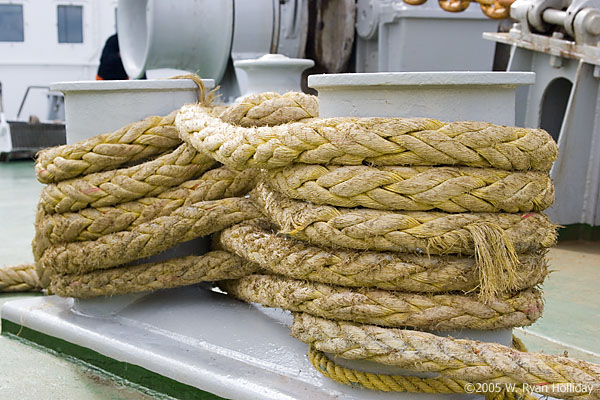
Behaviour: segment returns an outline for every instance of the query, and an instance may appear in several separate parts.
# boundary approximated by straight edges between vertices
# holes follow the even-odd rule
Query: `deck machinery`
[[[559,144],[559,157],[551,172],[556,189],[556,205],[547,211],[553,221],[569,228],[566,233],[571,237],[598,239],[597,228],[600,223],[600,100],[599,94],[600,62],[600,1],[586,0],[518,0],[511,6],[511,16],[518,21],[508,33],[485,33],[484,38],[511,45],[511,53],[507,71],[531,71],[536,73],[536,82],[534,86],[520,88],[518,94],[516,121],[517,125],[527,127],[541,127],[551,133]]]

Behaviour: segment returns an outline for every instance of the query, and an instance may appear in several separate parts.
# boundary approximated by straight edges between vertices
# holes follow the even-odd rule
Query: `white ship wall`
[[[28,86],[39,85],[48,86],[51,82],[77,80],[91,80],[95,79],[101,53],[106,39],[116,31],[115,11],[117,0],[91,0],[69,1],[45,0],[14,0],[9,4],[23,4],[24,42],[0,42],[0,82],[2,82],[4,99],[4,112],[9,120],[15,119],[22,98]],[[57,5],[72,5],[83,6],[83,43],[58,43]],[[26,120],[32,113],[41,119],[45,119],[47,112],[46,90],[32,89],[19,119]],[[2,5],[8,3],[1,0]]]

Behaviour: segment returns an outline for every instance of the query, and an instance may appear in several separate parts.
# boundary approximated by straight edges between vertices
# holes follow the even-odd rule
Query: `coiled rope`
[[[273,168],[285,167],[293,163],[347,165],[360,165],[364,163],[375,165],[459,165],[475,167],[491,167],[504,170],[528,170],[549,171],[559,151],[556,145],[544,130],[500,126],[482,122],[467,122],[445,123],[432,119],[414,118],[339,118],[315,119],[269,127],[247,128],[230,124],[212,115],[209,109],[200,105],[188,105],[181,108],[175,120],[182,139],[222,163],[236,169],[244,169],[250,167]],[[307,108],[305,99],[299,102],[300,108]]]
[[[0,292],[18,292],[43,289],[34,264],[23,264],[9,267],[0,268]]]
[[[258,169],[237,171],[222,165],[180,140],[174,121],[177,110],[165,117],[148,117],[142,121],[130,124],[112,133],[102,134],[75,144],[40,151],[36,164],[36,174],[39,180],[47,185],[42,192],[36,215],[36,233],[32,245],[35,264],[0,269],[0,288],[5,291],[49,289],[52,293],[76,297],[91,297],[180,286],[199,282],[243,277],[257,268],[228,252],[216,251],[198,256],[181,257],[158,262],[144,262],[147,257],[159,254],[181,243],[219,231],[236,223],[261,216],[258,208],[249,200],[242,197],[256,185]],[[213,94],[205,92],[201,80],[192,77],[199,86],[199,102],[232,123],[270,124],[277,121],[283,110],[287,116],[284,122],[315,117],[318,106],[314,98],[292,93],[287,95],[265,94],[256,96],[236,107],[211,107]],[[293,99],[302,99],[302,106]]]
[[[440,293],[451,292],[474,292],[480,285],[481,281],[475,261],[473,257],[443,256],[430,255],[426,257],[410,253],[368,251],[357,251],[349,249],[320,247],[279,234],[270,222],[263,220],[256,220],[237,224],[218,233],[218,243],[220,247],[258,265],[263,271],[292,278],[347,287],[375,288],[411,292]],[[545,251],[519,255],[519,262],[516,272],[518,274],[516,290],[522,290],[541,283],[547,275],[547,266],[545,260]]]
[[[305,200],[315,203],[344,207],[363,207],[375,209],[420,211],[437,209],[448,212],[519,212],[540,211],[551,205],[554,199],[554,188],[548,175],[537,171],[515,172],[483,168],[453,167],[428,168],[424,167],[384,167],[352,166],[346,167],[297,164],[289,167],[269,171],[268,182],[273,189],[291,198]]]
[[[476,392],[468,388],[475,388],[472,383],[464,380],[444,377],[430,378],[422,378],[414,376],[378,374],[361,371],[340,366],[333,361],[324,353],[310,345],[308,355],[309,361],[318,371],[329,378],[341,383],[355,387],[363,387],[368,389],[389,392],[403,392],[440,394],[463,393],[467,392],[484,394],[487,400],[503,399],[510,400],[537,400],[536,396],[523,390],[521,387],[515,386],[514,391],[499,390],[490,392]],[[522,351],[527,351],[519,339],[513,336],[513,348]]]
[[[292,335],[300,340],[310,344],[317,350],[348,359],[373,361],[417,372],[428,372],[439,373],[441,377],[460,380],[468,382],[509,383],[548,386],[547,395],[562,398],[598,398],[600,391],[600,365],[576,360],[567,357],[523,352],[497,344],[438,336],[426,332],[388,328],[329,320],[303,313],[295,315],[292,327]],[[587,390],[580,387],[581,392],[574,391],[568,383],[577,382],[588,386]]]
[[[164,117],[152,116],[141,121],[132,123],[114,132],[95,136],[72,145],[66,145],[44,150],[38,154],[36,162],[36,177],[42,183],[53,183],[96,172],[110,170],[129,162],[147,159],[155,155],[169,151],[181,142],[177,130],[173,124],[177,110]]]
[[[484,330],[500,329],[509,327],[530,325],[541,316],[543,305],[540,291],[530,289],[496,298],[486,303],[474,296],[459,294],[442,294],[428,295],[371,289],[346,288],[285,278],[273,275],[251,275],[240,279],[221,282],[220,287],[232,295],[244,301],[258,303],[268,307],[276,307],[298,312],[306,312],[313,315],[335,320],[344,320],[390,327],[412,327],[422,329],[458,330],[464,328]]]
[[[564,398],[599,398],[600,366],[555,356],[529,354],[499,345],[442,337],[414,329],[495,329],[532,324],[541,314],[543,305],[538,286],[548,273],[544,253],[556,240],[555,227],[541,211],[553,202],[553,187],[547,173],[557,155],[557,146],[547,132],[475,122],[444,123],[433,119],[373,118],[318,118],[316,98],[298,93],[253,95],[235,107],[214,107],[200,83],[200,104],[185,106],[175,115],[148,118],[115,132],[40,153],[36,167],[38,178],[46,184],[36,215],[36,234],[33,247],[38,279],[28,286],[40,285],[59,295],[83,298],[173,287],[204,281],[219,281],[219,286],[236,298],[296,312],[291,334],[310,345],[309,358],[318,370],[339,382],[381,390],[463,393],[468,382],[494,382],[506,388],[500,393],[485,393],[488,399],[532,398],[522,384],[574,383],[589,384],[593,389],[590,395],[563,388],[549,394]],[[435,378],[371,374],[339,366],[330,357],[371,360],[418,372],[435,372]],[[214,233],[213,251],[155,262],[145,260],[183,242]],[[15,278],[5,287],[18,288]],[[506,389],[508,383],[516,383],[514,392]]]

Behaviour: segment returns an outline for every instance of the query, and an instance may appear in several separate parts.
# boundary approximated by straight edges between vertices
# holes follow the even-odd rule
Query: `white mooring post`
[[[536,74],[529,72],[398,72],[392,73],[337,74],[311,75],[307,84],[319,92],[319,117],[429,117],[444,121],[482,121],[505,125],[515,125],[515,100],[517,86],[534,84]],[[465,330],[451,332],[432,332],[441,335],[500,343],[509,347],[512,339],[512,329],[489,331]],[[347,360],[337,357],[335,362],[350,368],[388,374],[402,374],[403,370],[370,362]]]
[[[64,93],[65,101],[65,116],[67,144],[72,144],[99,134],[114,131],[132,122],[138,121],[153,115],[163,116],[187,103],[193,103],[197,101],[197,85],[190,79],[165,79],[163,80],[134,80],[57,82],[50,85],[51,90]],[[208,90],[215,87],[214,79],[202,80]]]
[[[164,116],[186,104],[197,102],[198,90],[196,83],[189,79],[165,79],[163,80],[128,80],[60,82],[51,84],[51,90],[63,92],[65,100],[66,134],[67,143],[72,144],[102,133],[112,132],[130,123],[138,121],[153,115]],[[83,315],[102,316],[115,314],[147,293],[138,293],[125,295],[87,299],[74,299],[73,310]],[[146,262],[154,262],[182,256],[203,254],[210,250],[210,241],[204,238],[199,238],[178,245],[160,254],[133,262],[132,264],[140,264]],[[214,79],[202,80],[207,90],[215,87]]]
[[[272,91],[282,94],[291,91],[301,91],[301,77],[303,71],[314,66],[314,61],[309,59],[289,58],[280,54],[268,54],[256,59],[247,59],[234,61],[234,66],[236,69],[236,74],[242,95],[235,100],[238,101],[247,96],[253,94]]]

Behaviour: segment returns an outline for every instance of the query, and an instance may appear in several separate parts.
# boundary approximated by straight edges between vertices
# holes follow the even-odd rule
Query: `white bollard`
[[[180,79],[172,80],[131,80],[59,82],[50,85],[51,90],[63,92],[65,100],[65,115],[67,144],[72,144],[99,134],[114,131],[125,125],[145,118],[154,115],[164,116],[185,104],[197,102],[197,85],[190,79]],[[207,90],[215,87],[213,79],[203,80]]]
[[[314,66],[314,61],[306,59],[290,58],[280,54],[268,54],[256,59],[238,60],[234,62],[236,73],[242,94],[236,101],[240,100],[247,95],[272,91],[282,94],[291,91],[302,91],[301,86],[301,77],[303,71]]]
[[[164,116],[188,103],[197,102],[198,89],[196,83],[189,79],[167,79],[163,80],[131,80],[60,82],[51,84],[51,90],[64,92],[65,101],[66,135],[68,145],[102,133],[112,132],[132,122],[138,121],[153,115]],[[92,299],[74,299],[73,312],[90,316],[103,317],[115,314],[148,293],[130,294]],[[210,250],[210,240],[202,238],[182,243],[162,253],[131,263],[132,265],[144,262],[155,262],[177,257],[195,254],[202,254]],[[214,80],[202,80],[207,90],[215,87]]]
[[[515,89],[521,85],[532,85],[535,81],[535,73],[479,72],[396,72],[394,73],[374,73],[311,75],[308,79],[308,86],[319,91],[319,117],[353,116],[358,117],[426,117],[434,118],[444,121],[457,121],[462,120],[483,121],[505,125],[515,125]]]
[[[532,85],[535,80],[535,74],[530,72],[516,73],[492,72],[399,72],[397,73],[375,73],[312,75],[308,77],[308,86],[317,90],[319,99],[319,116],[324,118],[331,117],[429,117],[444,121],[459,121],[463,120],[482,121],[505,125],[514,125],[516,88],[521,85]],[[494,342],[510,346],[512,337],[512,329],[481,331],[465,329],[459,331],[447,332],[437,331],[432,333],[489,342]],[[390,374],[407,374],[404,370],[367,361],[352,361],[330,355],[339,365],[368,372]],[[417,374],[423,377],[436,376],[429,374]]]

